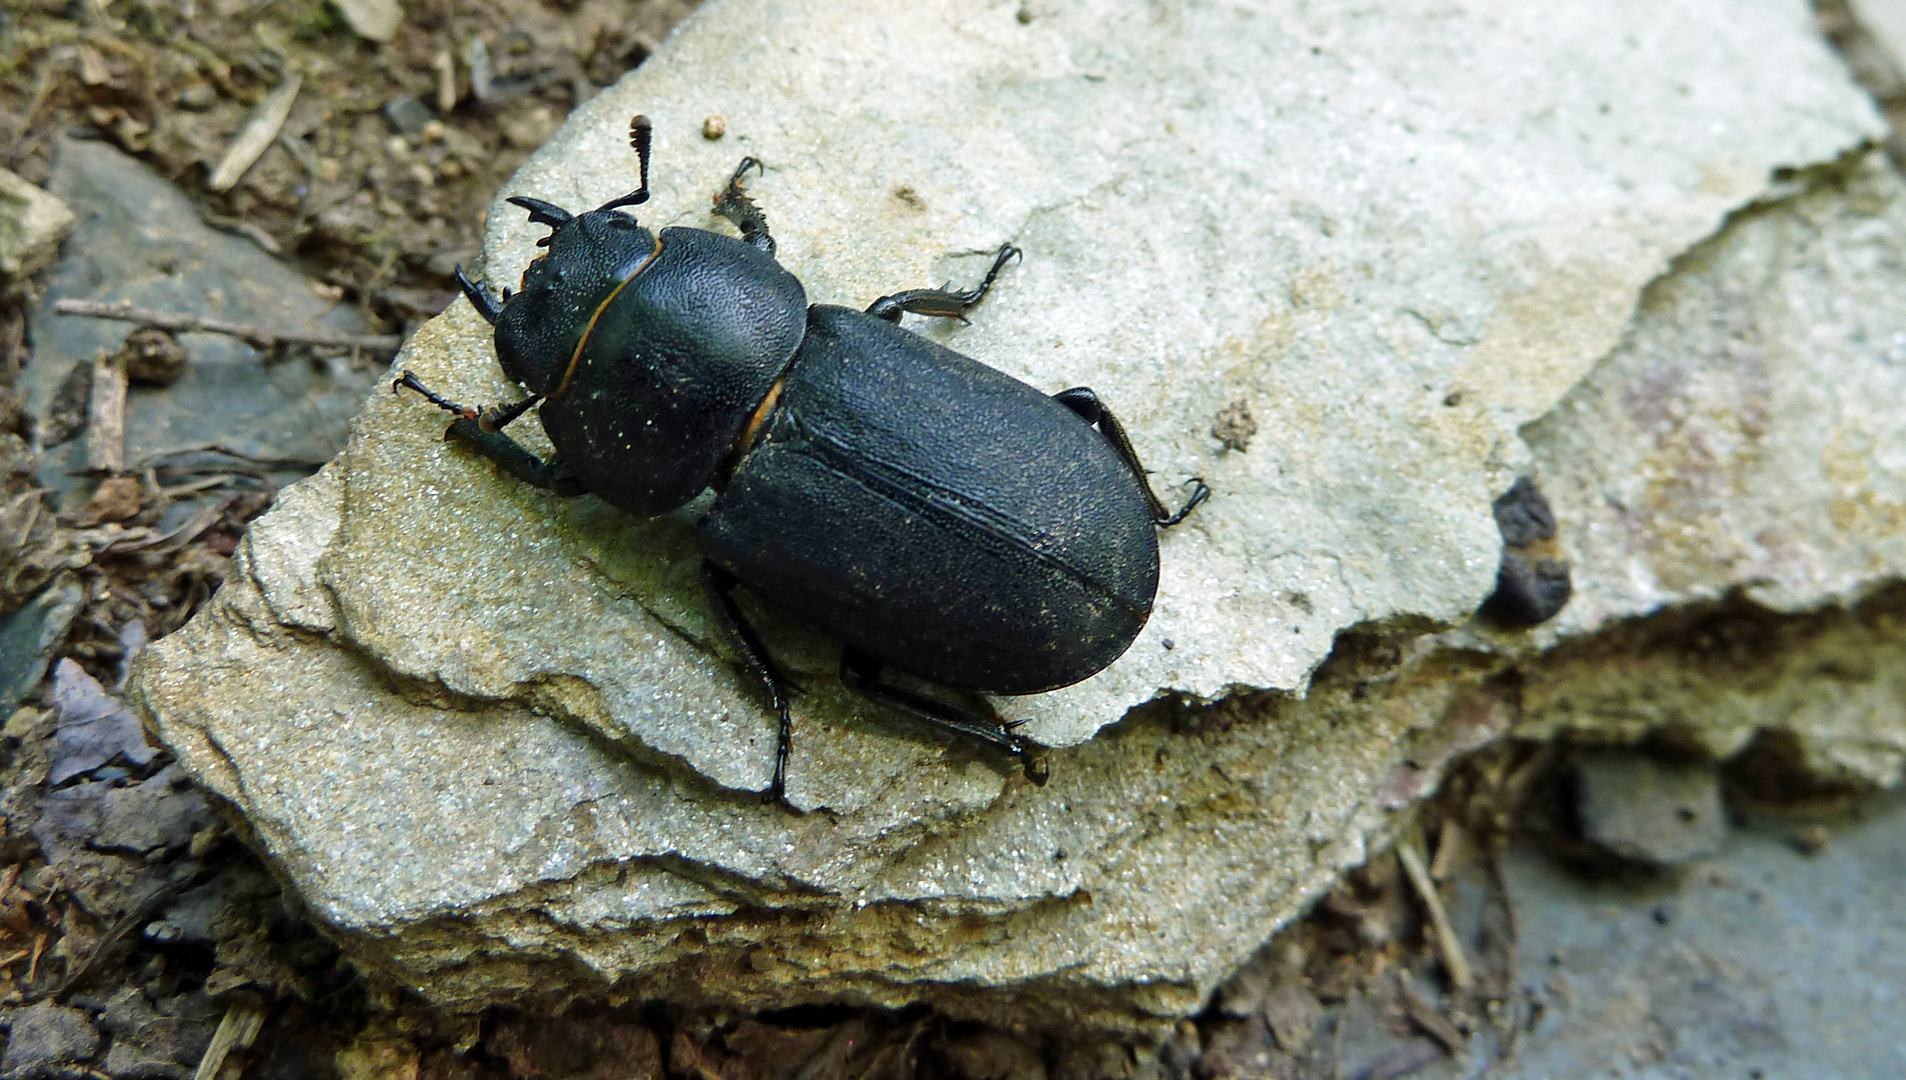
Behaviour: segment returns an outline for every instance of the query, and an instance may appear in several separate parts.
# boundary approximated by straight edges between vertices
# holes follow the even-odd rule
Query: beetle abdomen
[[[882,320],[844,308],[815,306],[765,437],[742,463],[700,527],[708,556],[764,598],[879,658],[949,687],[1011,694],[1039,693],[1088,678],[1121,655],[1144,626],[1156,590],[1159,554],[1148,505],[1135,477],[1100,434],[1069,409],[1027,385]]]

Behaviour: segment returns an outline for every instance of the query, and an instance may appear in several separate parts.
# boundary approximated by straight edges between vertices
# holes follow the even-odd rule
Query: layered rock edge
[[[1230,677],[1217,705],[1130,704],[1200,683],[1138,675],[1109,697],[1067,700],[1099,736],[1058,755],[1051,787],[1021,787],[994,762],[859,711],[826,678],[826,647],[787,625],[773,630],[809,687],[803,729],[805,817],[755,804],[772,727],[706,642],[685,518],[635,524],[587,501],[564,505],[501,481],[437,441],[442,420],[409,404],[374,398],[343,458],[295,490],[250,534],[216,603],[192,627],[155,645],[135,688],[142,707],[190,769],[246,816],[268,854],[362,961],[453,1005],[604,990],[765,1008],[799,1000],[932,1001],[959,1014],[1120,1028],[1180,1014],[1384,835],[1395,810],[1431,787],[1449,755],[1507,733],[1625,740],[1666,729],[1721,757],[1772,731],[1816,772],[1864,782],[1896,783],[1906,742],[1906,691],[1899,685],[1902,467],[1902,304],[1892,299],[1906,248],[1900,180],[1879,158],[1850,151],[1835,165],[1731,187],[1630,268],[1675,257],[1672,271],[1604,285],[1585,327],[1519,331],[1519,346],[1453,345],[1467,374],[1530,359],[1543,343],[1580,359],[1479,392],[1461,496],[1432,541],[1471,550],[1490,495],[1518,471],[1537,475],[1556,507],[1579,598],[1552,627],[1524,636],[1470,626],[1435,634],[1487,593],[1494,538],[1435,583],[1436,601],[1327,609],[1330,647],[1279,676]],[[398,361],[482,401],[502,396],[482,324],[462,305],[427,326]],[[1165,468],[1202,459],[1181,441],[1198,426],[1169,408],[1136,411]],[[815,291],[930,278],[819,260],[800,271]],[[798,214],[770,213],[786,248],[851,234],[846,219]],[[559,151],[582,159],[624,96],[620,87]],[[1413,320],[1455,342],[1474,331],[1454,309]],[[498,223],[489,265],[508,266],[522,233]],[[1536,287],[1523,316],[1535,327],[1563,296]],[[725,39],[710,30],[670,46],[691,57]],[[1218,525],[1235,537],[1280,517],[1272,511]],[[1759,198],[1710,240],[1695,241],[1742,198]],[[1257,613],[1234,634],[1305,623]],[[1196,566],[1209,552],[1187,543],[1165,557]],[[990,339],[935,331],[976,354]],[[552,198],[548,171],[519,185]],[[1420,414],[1376,409],[1402,430]],[[1841,154],[1829,138],[1801,165]]]

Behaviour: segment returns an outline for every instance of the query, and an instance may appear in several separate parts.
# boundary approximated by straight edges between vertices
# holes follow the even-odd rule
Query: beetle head
[[[525,270],[518,295],[508,296],[496,322],[498,358],[507,375],[536,394],[559,398],[574,372],[581,348],[600,313],[628,281],[653,261],[661,249],[654,236],[619,208],[643,204],[649,199],[648,182],[652,127],[646,116],[632,117],[629,140],[639,159],[640,187],[579,216],[544,200],[518,196],[507,201],[528,211],[530,222],[550,226],[552,233],[537,243],[548,250]]]
[[[575,215],[540,200],[516,198],[509,201],[529,209],[531,220],[553,225],[553,233],[539,242],[548,252],[531,263],[522,276],[520,292],[507,298],[496,324],[498,358],[506,374],[534,393],[559,397],[565,379],[599,312],[630,279],[650,263],[660,248],[653,234],[626,214],[607,207]]]

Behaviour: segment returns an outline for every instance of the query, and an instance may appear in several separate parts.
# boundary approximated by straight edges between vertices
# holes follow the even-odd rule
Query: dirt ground
[[[1514,918],[1496,861],[1519,821],[1554,786],[1554,748],[1501,747],[1464,764],[1404,843],[1356,873],[1225,987],[1206,1015],[1131,1044],[992,1030],[933,1014],[806,1006],[759,1016],[683,1012],[639,997],[567,1004],[558,1012],[497,1008],[479,1016],[442,1015],[348,965],[164,755],[146,746],[116,693],[128,652],[181,626],[211,595],[246,523],[269,507],[276,490],[256,473],[187,528],[159,528],[169,498],[205,480],[157,469],[79,507],[58,507],[36,489],[32,424],[12,386],[32,357],[27,319],[40,297],[33,280],[7,283],[0,299],[0,620],[69,582],[78,613],[50,651],[55,662],[0,735],[0,1025],[9,1030],[0,1076],[25,1077],[372,1077],[672,1078],[704,1080],[1163,1080],[1403,1075],[1474,1052],[1479,1037],[1506,1056],[1531,1018],[1517,991]],[[0,165],[38,185],[48,178],[55,134],[106,140],[140,159],[196,200],[204,219],[294,263],[380,332],[404,332],[454,297],[451,269],[474,258],[490,196],[575,105],[643,61],[693,5],[686,0],[410,0],[391,43],[365,41],[326,0],[8,0],[0,23]],[[248,118],[295,79],[298,92],[258,160],[230,187],[212,181]],[[1359,1016],[1388,1041],[1348,1070],[1343,1034]],[[1478,948],[1455,961],[1436,924],[1455,917]],[[134,347],[163,354],[163,338]]]

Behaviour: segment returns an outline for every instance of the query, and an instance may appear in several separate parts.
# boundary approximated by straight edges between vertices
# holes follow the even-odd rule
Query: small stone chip
[[[16,1013],[13,1017],[4,1056],[0,1061],[0,1072],[8,1076],[19,1076],[47,1071],[56,1066],[89,1061],[98,1050],[100,1036],[85,1012],[45,1000]]]
[[[410,137],[419,136],[434,117],[429,107],[413,95],[404,94],[391,99],[384,107],[384,113],[394,129],[401,134]]]
[[[1725,840],[1728,826],[1715,771],[1706,765],[1669,763],[1634,751],[1581,751],[1572,763],[1571,774],[1575,784],[1575,810],[1583,838],[1620,858],[1653,866],[1675,866],[1716,854]]]
[[[704,119],[701,129],[702,134],[705,139],[712,141],[722,138],[726,132],[725,118],[718,114],[711,114]]]
[[[122,476],[103,479],[83,510],[78,520],[84,528],[107,522],[124,521],[137,515],[142,507],[143,493],[140,481],[136,478]]]
[[[153,327],[143,327],[130,333],[120,351],[125,360],[127,377],[133,384],[156,387],[169,386],[183,376],[189,361],[187,350],[173,333]]]
[[[1259,430],[1257,422],[1247,402],[1241,399],[1231,402],[1216,415],[1210,432],[1222,445],[1225,450],[1241,452],[1248,450],[1249,444]]]

